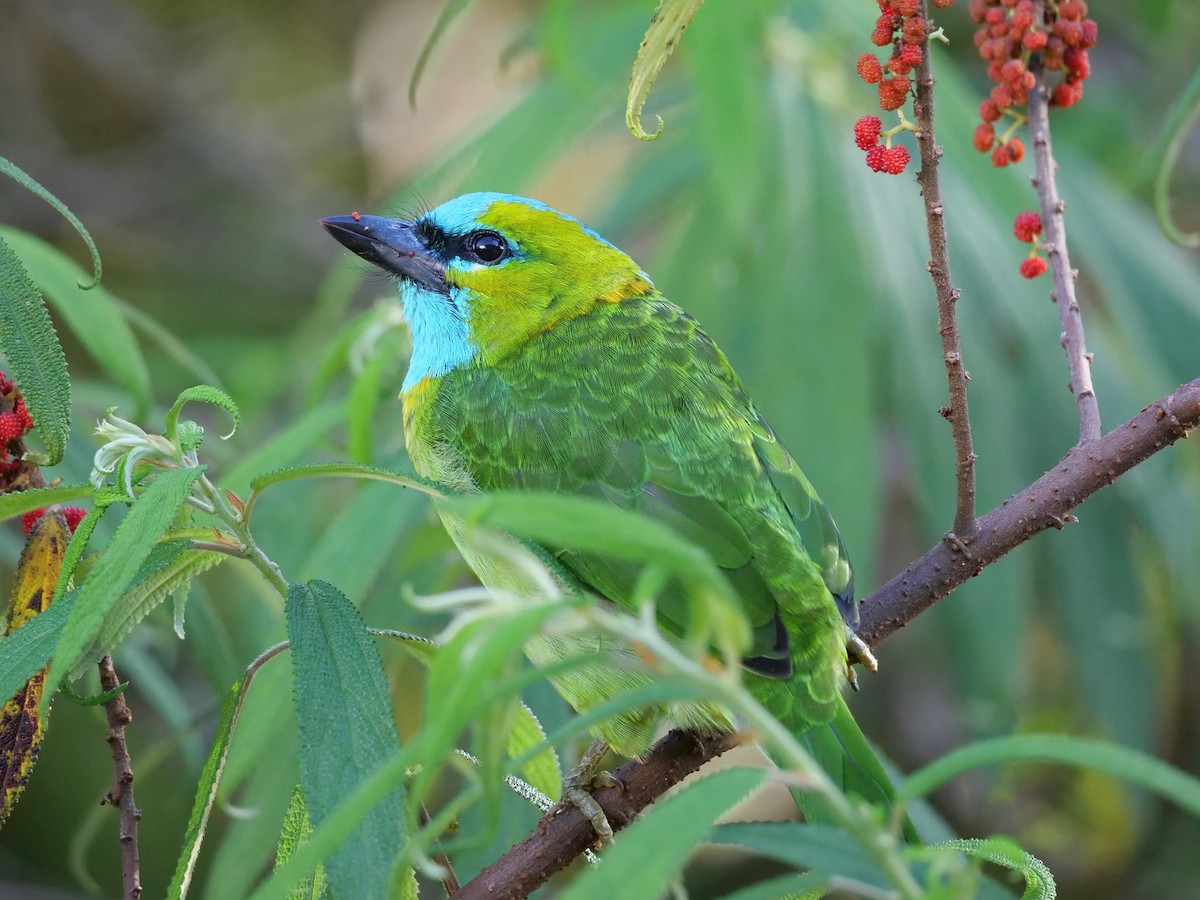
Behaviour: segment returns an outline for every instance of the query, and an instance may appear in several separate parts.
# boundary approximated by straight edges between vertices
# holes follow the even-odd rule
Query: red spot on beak
[[[361,220],[361,216],[359,212],[353,211],[351,214],[351,218],[356,222],[358,222]]]
[[[411,258],[415,257],[415,251],[410,250],[407,254],[409,258]]]

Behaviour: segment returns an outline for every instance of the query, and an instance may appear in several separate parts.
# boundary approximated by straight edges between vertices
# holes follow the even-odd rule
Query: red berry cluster
[[[1020,274],[1029,279],[1035,278],[1045,273],[1048,267],[1047,260],[1038,254],[1039,249],[1043,246],[1040,237],[1043,230],[1042,220],[1036,212],[1025,211],[1018,214],[1014,221],[1014,235],[1020,241],[1034,245],[1030,253],[1020,264]]]
[[[980,55],[988,64],[988,76],[995,84],[988,97],[980,105],[981,122],[974,133],[974,146],[981,152],[991,151],[993,164],[998,167],[1021,161],[1025,146],[1011,134],[1025,118],[1012,108],[1025,106],[1036,80],[1027,65],[1032,52],[1042,52],[1046,71],[1061,71],[1064,77],[1051,94],[1051,105],[1059,107],[1070,107],[1082,97],[1083,81],[1091,73],[1087,51],[1097,43],[1096,21],[1086,18],[1087,6],[1083,0],[1047,0],[1042,22],[1037,21],[1037,9],[1033,0],[970,0],[968,10],[972,19],[979,24],[974,37]],[[1014,125],[1002,135],[996,135],[995,125],[1006,113],[1015,119]]]
[[[86,514],[86,510],[79,507],[66,507],[61,509],[70,530],[73,534],[79,523]],[[21,518],[22,526],[26,535],[30,533],[35,523],[48,511],[49,507],[24,512]]]
[[[11,405],[11,409],[0,413],[0,491],[7,489],[10,482],[21,470],[21,458],[22,448],[9,446],[10,442],[18,441],[29,431],[34,428],[34,423],[16,386],[8,376],[0,371],[0,407]]]
[[[896,111],[904,106],[912,89],[912,82],[908,75],[922,62],[924,45],[929,31],[929,23],[921,14],[921,0],[877,0],[881,14],[876,21],[870,40],[878,47],[892,46],[891,57],[883,64],[874,54],[863,54],[857,61],[857,72],[866,83],[878,85],[879,105],[885,111]],[[910,160],[909,150],[901,146],[891,147],[891,136],[899,128],[889,132],[885,146],[878,146],[883,126],[877,117],[865,116],[855,124],[856,145],[865,152],[867,165],[874,171],[901,174]],[[954,0],[932,0],[934,7],[946,8],[953,4]]]

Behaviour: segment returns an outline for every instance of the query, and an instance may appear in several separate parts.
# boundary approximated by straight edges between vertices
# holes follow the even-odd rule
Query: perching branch
[[[1185,437],[1200,424],[1200,377],[1144,409],[1134,418],[1093,441],[1076,445],[1050,470],[1025,489],[982,517],[975,537],[959,546],[942,541],[862,602],[861,623],[856,632],[869,646],[874,646],[984,568],[1036,534],[1050,527],[1062,528],[1076,519],[1069,513],[1092,494],[1160,450]]]
[[[975,462],[967,399],[967,373],[964,365],[956,316],[956,305],[961,292],[952,285],[947,245],[947,238],[937,165],[943,149],[935,144],[933,79],[929,42],[926,38],[918,71],[914,108],[921,165],[917,178],[924,201],[931,255],[927,268],[933,281],[937,299],[941,346],[948,384],[950,403],[940,411],[951,424],[955,450],[957,489],[954,535],[960,540],[966,540],[974,534],[976,527],[976,495]],[[928,18],[928,10],[923,2],[922,15]]]
[[[526,897],[593,844],[596,838],[592,825],[577,808],[569,807],[553,815],[554,809],[541,819],[531,833],[454,894],[455,900],[512,900]],[[648,805],[703,764],[737,746],[742,741],[738,735],[729,732],[702,738],[694,732],[675,730],[658,742],[649,752],[644,761],[629,761],[615,773],[625,789],[607,788],[596,791],[595,796],[615,830],[623,829]]]
[[[1045,81],[1043,53],[1033,53],[1028,67],[1037,80],[1028,97],[1028,125],[1032,136],[1036,170],[1033,183],[1037,190],[1045,244],[1054,285],[1052,296],[1059,313],[1063,329],[1060,340],[1066,352],[1070,377],[1069,387],[1076,400],[1080,429],[1080,442],[1084,444],[1101,436],[1101,420],[1090,371],[1091,357],[1086,348],[1082,318],[1075,293],[1075,273],[1070,264],[1063,219],[1065,205],[1059,196],[1056,183],[1057,164],[1053,158],[1048,117],[1048,93]]]
[[[127,900],[138,900],[142,892],[137,831],[141,813],[136,806],[132,786],[133,776],[128,748],[125,739],[125,730],[132,720],[132,715],[125,703],[123,693],[119,693],[104,704],[107,713],[108,729],[105,737],[111,746],[114,766],[113,786],[101,802],[118,806],[120,813],[120,836],[123,882],[123,897]],[[119,688],[121,683],[114,670],[111,656],[105,655],[99,662],[101,688],[104,693]]]

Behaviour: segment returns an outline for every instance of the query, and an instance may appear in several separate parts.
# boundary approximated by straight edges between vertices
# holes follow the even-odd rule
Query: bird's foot
[[[878,670],[878,662],[870,648],[853,630],[847,628],[846,646],[847,656],[847,677],[853,689],[858,690],[857,678],[853,668],[854,663],[858,663],[873,672]]]
[[[580,810],[591,822],[601,845],[613,839],[613,829],[604,812],[593,795],[593,791],[606,787],[616,787],[624,791],[624,784],[611,772],[600,770],[600,764],[610,748],[605,741],[596,739],[582,756],[578,765],[564,778],[561,805],[569,804]]]

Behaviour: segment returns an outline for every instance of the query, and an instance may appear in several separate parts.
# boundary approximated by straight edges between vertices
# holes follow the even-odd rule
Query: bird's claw
[[[855,663],[861,664],[870,671],[874,672],[878,670],[878,662],[871,649],[854,631],[848,628],[846,640],[848,678],[853,686],[857,689],[856,679],[850,667]]]
[[[599,770],[599,766],[609,748],[603,740],[597,740],[585,752],[578,765],[564,778],[561,804],[574,806],[588,818],[597,834],[598,841],[602,845],[613,839],[613,829],[605,813],[593,795],[593,791],[607,787],[615,787],[623,791],[625,784],[611,772]]]

